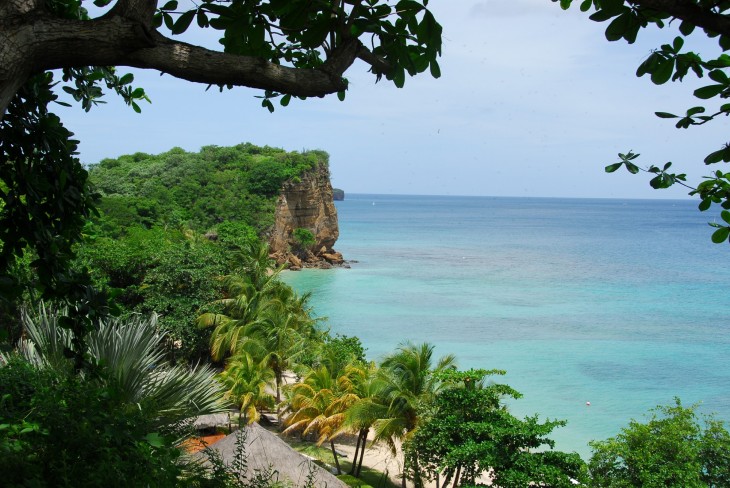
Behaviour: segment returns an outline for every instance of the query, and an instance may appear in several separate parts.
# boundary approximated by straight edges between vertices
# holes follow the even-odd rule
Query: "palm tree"
[[[248,282],[258,291],[264,291],[273,283],[277,281],[278,274],[284,269],[284,266],[276,267],[275,261],[269,257],[269,246],[265,241],[257,240],[248,242],[237,256],[237,274],[243,276],[247,277]]]
[[[228,359],[225,370],[219,374],[219,378],[227,390],[225,396],[240,408],[241,415],[246,423],[257,422],[260,418],[260,411],[264,408],[272,408],[274,404],[274,397],[266,391],[266,387],[273,378],[273,372],[264,361],[256,362],[249,352],[243,351]]]
[[[218,300],[214,303],[222,306],[225,313],[204,313],[198,317],[198,326],[203,327],[215,327],[211,336],[211,355],[214,360],[218,361],[229,355],[239,352],[250,337],[250,328],[265,325],[267,313],[275,306],[274,300],[257,291],[240,277],[228,276],[226,281],[229,297]]]
[[[343,385],[356,398],[345,412],[345,417],[342,428],[354,433],[357,437],[355,452],[353,458],[353,463],[349,474],[359,477],[364,457],[368,435],[372,427],[378,420],[387,416],[388,406],[383,400],[382,394],[384,385],[374,361],[367,364],[356,362],[347,366],[345,370]]]
[[[287,404],[291,414],[285,420],[286,428],[283,433],[302,431],[302,436],[314,432],[318,437],[318,446],[324,442],[329,441],[337,471],[341,475],[341,470],[333,439],[342,433],[341,428],[345,418],[345,411],[357,399],[343,386],[343,378],[333,378],[328,368],[323,365],[310,371],[305,377],[303,381],[292,385],[287,390]]]
[[[101,322],[98,330],[92,332],[87,336],[88,354],[103,370],[102,380],[115,383],[125,403],[141,405],[153,409],[159,425],[168,425],[193,416],[224,411],[225,407],[220,386],[215,380],[215,372],[207,365],[190,368],[178,365],[172,367],[164,361],[165,352],[163,346],[165,335],[157,331],[157,316],[153,315],[148,318],[138,316],[126,319],[108,319]],[[37,314],[32,316],[24,310],[22,317],[25,335],[18,348],[22,356],[37,367],[47,367],[69,371],[73,366],[62,352],[71,345],[71,332],[59,326],[59,319],[65,315],[65,311],[50,311],[42,304]]]
[[[455,357],[451,354],[440,358],[434,368],[433,361],[433,345],[426,343],[416,345],[410,342],[400,344],[395,352],[385,358],[381,364],[380,372],[384,384],[381,393],[381,400],[388,405],[386,416],[377,420],[374,425],[377,439],[386,440],[395,453],[395,440],[406,441],[418,426],[420,413],[433,401],[441,386],[437,373],[449,369],[456,369]],[[401,481],[405,488],[405,472]],[[416,479],[416,485],[421,484]]]

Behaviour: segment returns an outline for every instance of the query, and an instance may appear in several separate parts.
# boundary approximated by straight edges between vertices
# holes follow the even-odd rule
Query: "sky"
[[[80,158],[85,165],[139,151],[156,154],[177,146],[193,152],[206,145],[224,146],[247,142],[293,150],[322,149],[329,153],[333,185],[348,193],[625,198],[687,198],[687,191],[680,188],[658,191],[650,189],[647,175],[605,174],[604,166],[618,161],[617,152],[640,152],[642,165],[672,163],[696,182],[707,172],[701,160],[726,142],[724,120],[686,130],[675,129],[672,121],[656,118],[654,111],[681,113],[698,103],[691,91],[710,82],[693,80],[656,86],[647,77],[636,78],[635,69],[656,47],[673,39],[671,29],[642,31],[635,45],[605,40],[605,24],[592,22],[575,6],[566,12],[549,0],[431,0],[429,6],[443,26],[442,78],[434,79],[427,73],[408,79],[401,90],[385,80],[378,83],[359,61],[346,73],[351,85],[344,103],[333,96],[320,99],[295,100],[271,114],[261,106],[256,89],[240,88],[224,92],[150,71],[121,69],[135,74],[135,86],[143,86],[151,99],[138,115],[110,94],[106,103],[85,114],[79,107],[56,110],[80,141]],[[702,53],[719,53],[713,41],[700,34],[690,37],[688,47]],[[209,42],[211,33],[197,36],[187,41]]]

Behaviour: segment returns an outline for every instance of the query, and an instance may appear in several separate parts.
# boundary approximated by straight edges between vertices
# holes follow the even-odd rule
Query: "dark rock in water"
[[[333,200],[337,201],[341,201],[345,200],[345,193],[342,189],[333,188]]]

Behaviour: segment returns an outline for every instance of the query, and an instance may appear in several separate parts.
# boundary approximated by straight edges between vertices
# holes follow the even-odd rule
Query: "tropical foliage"
[[[256,146],[246,143],[231,147],[205,146],[195,154],[178,148],[156,155],[137,153],[113,159],[105,159],[89,167],[89,181],[102,196],[99,206],[102,213],[101,224],[106,233],[115,236],[124,233],[129,227],[137,225],[148,227],[159,225],[190,228],[199,232],[214,231],[222,223],[243,223],[258,233],[266,231],[273,225],[275,198],[285,180],[300,177],[303,173],[320,165],[328,165],[328,154],[322,151],[289,152],[277,148]]]
[[[687,76],[700,78],[709,77],[707,84],[694,90],[693,95],[699,104],[677,115],[664,111],[655,112],[657,117],[674,121],[677,129],[700,126],[730,114],[730,104],[725,102],[730,92],[730,56],[726,53],[730,48],[730,4],[722,1],[690,0],[675,1],[637,0],[580,0],[581,11],[593,11],[589,19],[599,22],[608,22],[605,33],[607,40],[634,43],[641,30],[651,27],[666,29],[666,42],[652,52],[639,66],[635,74],[640,77],[647,75],[654,84],[661,85],[670,82],[682,82]],[[716,229],[712,235],[712,242],[719,243],[730,241],[730,172],[716,166],[730,162],[730,145],[718,141],[712,151],[704,157],[703,163],[717,168],[697,183],[688,183],[686,173],[673,173],[672,162],[652,164],[642,167],[638,163],[639,154],[632,151],[619,154],[619,161],[606,166],[606,172],[614,172],[623,166],[634,175],[642,171],[651,175],[650,186],[655,189],[667,188],[676,184],[688,188],[689,194],[700,198],[699,211],[705,211],[719,204],[722,223],[710,223]],[[702,52],[689,51],[685,45],[685,39],[702,31],[706,37],[717,39],[717,49],[706,49]],[[567,10],[574,0],[553,0]]]
[[[81,313],[65,300],[66,308],[42,306],[35,312],[18,312],[14,332],[23,337],[16,356],[7,356],[0,371],[0,441],[1,467],[22,466],[33,475],[9,477],[11,483],[43,485],[49,477],[63,476],[59,486],[83,486],[80,463],[95,463],[88,483],[171,486],[184,480],[196,486],[242,486],[241,478],[226,472],[231,466],[214,459],[212,473],[184,464],[175,443],[186,433],[184,417],[220,409],[224,400],[239,409],[242,423],[258,421],[264,412],[279,412],[286,431],[329,444],[336,467],[340,471],[336,442],[349,435],[356,444],[349,475],[361,476],[366,448],[381,442],[402,460],[402,483],[412,482],[417,488],[429,481],[460,486],[479,484],[487,475],[499,486],[571,486],[575,481],[600,486],[665,486],[674,482],[673,468],[683,472],[685,486],[723,486],[728,483],[728,433],[714,419],[699,428],[691,410],[660,410],[679,421],[652,420],[646,430],[634,423],[618,437],[595,445],[589,473],[577,455],[555,451],[549,434],[564,421],[514,418],[503,402],[520,396],[507,385],[488,383],[485,378],[501,371],[457,371],[454,355],[436,358],[434,345],[404,342],[378,363],[368,361],[360,339],[329,333],[313,315],[306,295],[299,295],[280,280],[280,273],[251,220],[206,220],[178,195],[149,194],[143,199],[139,193],[185,165],[185,153],[175,150],[165,153],[161,171],[150,162],[157,158],[138,154],[93,168],[94,178],[122,167],[129,172],[99,179],[106,186],[101,215],[84,225],[85,240],[76,247],[75,269],[89,278],[89,284],[113,297],[120,319],[94,317],[99,326],[85,335],[83,351],[74,340],[72,317],[97,310],[83,301]],[[196,158],[209,151],[230,162],[242,154],[261,163],[262,173],[247,180],[252,195],[267,199],[271,181],[280,182],[263,178],[281,151],[244,145],[227,152],[222,148],[205,148]],[[36,264],[26,258],[15,261],[13,271],[30,284]],[[60,440],[68,434],[89,446],[69,445],[79,453],[74,458]],[[306,153],[287,159],[291,171],[298,171],[296,161],[314,161]],[[40,298],[30,285],[18,303]],[[71,349],[83,358],[84,368],[68,358]],[[285,386],[286,371],[296,373],[298,381]],[[198,360],[223,370],[214,374],[211,366],[189,367]],[[678,432],[691,441],[689,448],[672,435]],[[638,442],[646,436],[654,440],[645,448]],[[133,462],[147,472],[130,473]],[[220,179],[213,173],[202,188]],[[663,452],[681,453],[683,462],[667,454]],[[625,482],[627,474],[641,476]],[[114,462],[114,452],[125,457]],[[177,214],[182,220],[165,220]]]
[[[536,416],[521,420],[511,415],[503,402],[503,398],[520,398],[520,394],[505,384],[485,383],[486,377],[497,374],[502,375],[504,371],[469,370],[465,372],[448,371],[441,375],[444,386],[436,396],[420,427],[405,445],[406,466],[416,485],[421,486],[424,478],[432,482],[443,476],[445,486],[452,483],[456,486],[473,486],[489,477],[496,486],[518,488],[529,486],[560,487],[570,488],[575,480],[584,480],[585,465],[578,455],[553,451],[554,443],[547,437],[555,427],[563,426],[566,422],[556,421],[539,422]]]
[[[695,411],[696,407],[684,407],[677,398],[674,405],[659,407],[653,410],[650,419],[644,423],[633,420],[616,437],[591,443],[593,453],[589,465],[592,487],[608,487],[639,486],[648,488],[672,486],[693,487],[718,487],[730,486],[730,435],[721,422],[708,416],[701,423]]]
[[[87,355],[94,367],[81,375],[75,374],[72,362],[66,353],[71,343],[71,332],[59,326],[68,315],[41,307],[38,312],[24,314],[23,323],[26,336],[19,345],[17,355],[0,358],[0,468],[5,472],[4,483],[9,486],[178,486],[181,480],[199,476],[201,482],[207,476],[203,470],[185,460],[178,445],[191,432],[185,427],[187,419],[201,414],[219,412],[225,408],[220,387],[215,380],[215,372],[208,367],[171,366],[165,363],[162,347],[164,336],[158,332],[155,319],[113,320],[103,321],[99,329],[89,334]]]
[[[158,331],[155,315],[149,318],[109,319],[101,323],[100,328],[88,335],[88,353],[93,364],[97,365],[99,378],[104,385],[113,385],[117,390],[118,400],[131,405],[150,408],[149,417],[159,419],[161,425],[172,424],[194,416],[223,411],[225,407],[220,388],[214,378],[215,372],[207,365],[190,368],[186,365],[169,365],[165,363],[163,347],[164,335]],[[71,342],[71,333],[59,325],[67,315],[66,311],[49,311],[42,305],[36,314],[24,313],[23,320],[26,337],[19,345],[18,351],[23,358],[37,368],[48,368],[71,374],[71,366],[65,353]]]

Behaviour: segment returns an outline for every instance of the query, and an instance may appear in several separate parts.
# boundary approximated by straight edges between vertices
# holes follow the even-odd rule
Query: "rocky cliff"
[[[324,163],[302,175],[298,180],[290,180],[284,183],[277,203],[274,226],[269,242],[273,258],[280,264],[288,262],[291,270],[303,267],[327,267],[344,264],[343,256],[332,248],[339,235],[337,213],[333,200],[333,191],[330,181],[328,165]],[[294,233],[296,229],[304,229],[312,233],[313,242],[302,244],[302,240],[295,238]]]

